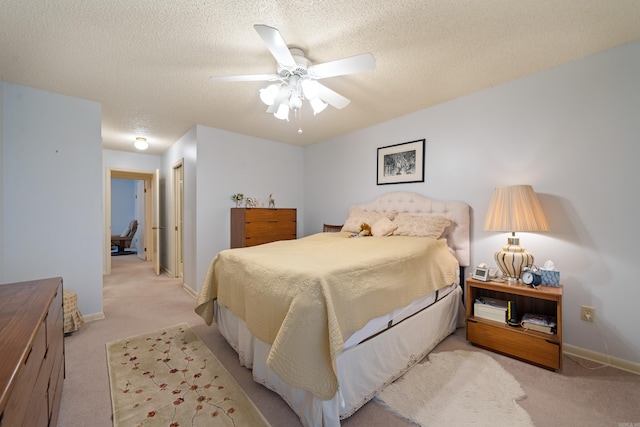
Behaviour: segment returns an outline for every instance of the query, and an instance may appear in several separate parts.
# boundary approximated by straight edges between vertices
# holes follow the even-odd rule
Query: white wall
[[[552,229],[548,234],[520,233],[521,244],[536,257],[536,264],[551,258],[560,271],[564,290],[564,342],[601,353],[608,351],[593,325],[579,320],[580,305],[595,306],[597,327],[605,335],[610,355],[640,363],[640,336],[636,329],[637,303],[640,299],[640,288],[635,281],[640,229],[635,223],[640,216],[639,182],[640,136],[640,41],[615,49],[318,144],[305,149],[305,234],[319,231],[323,222],[342,224],[350,204],[369,200],[388,191],[413,191],[439,199],[460,199],[472,206],[472,264],[483,262],[495,265],[492,254],[504,245],[507,236],[503,233],[483,232],[482,227],[494,187],[515,184],[532,184]],[[376,148],[422,138],[426,138],[425,183],[376,186]]]
[[[79,309],[84,313],[102,313],[102,187],[101,106],[97,103],[8,83],[3,83],[4,120],[2,127],[3,137],[3,195],[4,232],[0,244],[3,248],[3,282],[12,282],[59,276],[63,277],[64,287],[77,292]]]
[[[154,173],[156,169],[159,169],[161,165],[161,156],[141,153],[126,152],[113,150],[105,150],[103,152],[103,165],[104,169],[103,173],[106,177],[106,170],[107,168],[147,173]]]
[[[111,180],[111,218],[112,234],[121,234],[129,225],[132,219],[136,219],[136,180],[113,178]]]

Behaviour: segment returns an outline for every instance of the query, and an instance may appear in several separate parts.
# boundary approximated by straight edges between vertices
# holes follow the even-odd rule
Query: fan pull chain
[[[302,123],[302,108],[300,108],[296,110],[296,114],[298,117],[299,125],[298,134],[302,134],[303,132],[301,127]]]

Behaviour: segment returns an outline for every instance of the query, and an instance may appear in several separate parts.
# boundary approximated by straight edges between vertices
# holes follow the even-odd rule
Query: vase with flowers
[[[241,207],[242,199],[243,201],[244,197],[242,193],[238,193],[233,195],[230,198],[236,202],[236,207]]]

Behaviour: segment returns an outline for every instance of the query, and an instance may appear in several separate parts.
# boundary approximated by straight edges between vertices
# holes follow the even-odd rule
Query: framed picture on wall
[[[377,185],[404,183],[424,182],[424,155],[425,139],[377,148]]]

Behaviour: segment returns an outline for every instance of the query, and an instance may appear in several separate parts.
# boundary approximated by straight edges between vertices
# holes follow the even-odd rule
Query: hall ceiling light
[[[149,145],[146,138],[142,137],[136,137],[135,139],[134,146],[136,149],[141,150],[146,150],[149,146]]]

